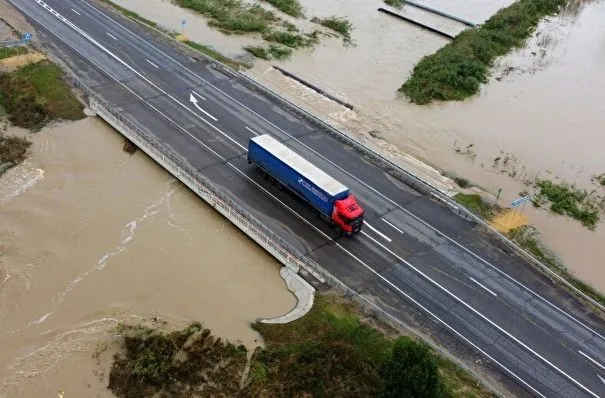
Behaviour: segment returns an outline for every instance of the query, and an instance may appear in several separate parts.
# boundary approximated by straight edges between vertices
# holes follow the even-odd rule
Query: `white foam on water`
[[[2,180],[0,180],[0,205],[3,205],[13,198],[25,192],[35,185],[39,181],[44,178],[45,171],[39,168],[35,168],[26,161],[15,167],[10,169],[2,175]]]

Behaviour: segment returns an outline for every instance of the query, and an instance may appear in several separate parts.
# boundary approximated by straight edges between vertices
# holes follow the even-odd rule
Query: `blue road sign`
[[[531,200],[531,195],[527,195],[527,196],[522,197],[515,200],[511,203],[511,205],[514,209],[515,208],[528,201]]]
[[[31,40],[32,36],[32,34],[28,32],[25,32],[23,35],[22,40],[27,41]]]
[[[186,19],[182,19],[181,22],[181,23],[183,26],[186,25],[187,22]]]

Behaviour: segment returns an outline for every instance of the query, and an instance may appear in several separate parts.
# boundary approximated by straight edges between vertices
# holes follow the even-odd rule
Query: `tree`
[[[428,344],[406,337],[401,337],[395,341],[391,355],[380,365],[380,373],[385,382],[381,396],[387,398],[393,397],[402,398],[442,398],[448,395],[441,380],[438,367],[438,361]]]

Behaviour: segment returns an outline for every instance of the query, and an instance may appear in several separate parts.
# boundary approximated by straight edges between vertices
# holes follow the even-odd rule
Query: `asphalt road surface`
[[[9,0],[36,27],[38,38],[73,69],[86,83],[129,118],[170,146],[266,225],[358,292],[373,297],[381,307],[399,319],[408,319],[411,311],[421,310],[442,331],[475,350],[531,395],[549,397],[605,397],[605,323],[570,295],[550,282],[473,223],[460,218],[445,207],[396,180],[318,126],[282,108],[233,74],[212,67],[209,61],[190,57],[137,25],[91,2],[82,0]],[[362,233],[352,238],[341,237],[299,200],[263,178],[246,160],[247,139],[262,133],[271,134],[349,187],[366,210],[366,223]]]

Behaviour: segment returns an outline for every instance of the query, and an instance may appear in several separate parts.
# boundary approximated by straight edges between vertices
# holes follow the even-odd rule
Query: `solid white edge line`
[[[151,65],[158,69],[159,69],[157,65],[150,61],[151,60],[146,59],[147,62]]]
[[[604,340],[605,337],[600,334],[562,309],[512,277],[458,242],[414,214],[366,183],[322,155],[298,140],[276,125],[239,101],[226,93],[199,75],[188,68],[177,60],[110,17],[93,6],[88,4],[86,0],[80,0],[85,5],[104,18],[112,22],[117,26],[129,33],[173,62],[214,89],[241,106],[265,122],[305,147],[351,177],[377,194],[393,204],[403,211],[419,221],[432,230],[439,233],[448,240],[455,244],[511,281],[529,292],[567,317]]]
[[[599,367],[604,370],[605,370],[605,366],[601,364],[586,354],[580,350],[578,350],[578,353],[583,356],[591,362]]]
[[[491,294],[496,297],[497,297],[497,294],[473,278],[471,277],[469,277],[469,279]]]
[[[117,40],[117,38],[111,34],[107,32],[105,33],[110,37],[115,40]]]
[[[79,12],[72,8],[71,7],[71,11],[78,15],[81,15]]]
[[[432,283],[471,311],[494,327],[531,353],[537,357],[585,391],[596,398],[600,398],[600,397],[576,380],[547,359],[494,322],[477,310],[451,292],[440,284],[418,269],[410,263],[367,234],[363,231],[360,232],[374,241],[378,245],[405,264],[417,273]]]
[[[381,220],[391,227],[397,231],[402,234],[404,234],[404,232],[393,224],[388,221],[384,218],[381,218]]]
[[[389,242],[392,242],[392,239],[375,228],[368,223],[365,220],[363,224],[372,230],[381,237]]]
[[[244,127],[254,135],[257,136],[259,136],[259,134],[247,126]]]
[[[340,244],[336,243],[336,246],[338,246],[352,257],[365,266],[371,270],[382,279],[386,282],[392,286],[402,294],[407,297],[422,308],[428,313],[430,314],[457,334],[470,344],[477,348],[478,350],[482,352],[487,356],[491,358],[488,354],[484,353],[484,351],[479,348],[463,336],[437,317],[433,315],[433,314],[418,303],[390,282],[380,275],[370,267],[368,266],[347,250],[343,248]],[[544,396],[541,394],[527,383],[524,381],[519,377],[502,365],[497,362],[496,360],[492,359],[494,362],[498,363],[501,367],[507,371],[516,378],[535,392],[541,396]],[[133,69],[127,65],[121,60],[102,46],[98,44],[96,45],[100,47],[111,55],[123,64],[125,65],[136,73],[139,74]],[[159,90],[163,92],[163,90],[158,87],[153,83],[148,81],[148,82]],[[46,26],[38,21],[39,24],[43,26],[48,30],[52,32],[53,31]],[[21,9],[22,8],[18,6],[12,1],[14,0],[9,0],[12,4]],[[48,5],[43,5],[43,7],[48,9]],[[84,56],[84,58],[88,59],[88,58],[78,51],[80,54]],[[153,108],[153,106],[144,101],[146,103],[151,107]],[[367,236],[371,239],[375,241],[375,240],[364,233]],[[116,80],[117,82],[117,79],[111,75],[110,76]],[[40,5],[42,3],[41,1],[37,1]],[[197,76],[196,74],[190,71],[193,75]],[[174,123],[176,123],[169,118],[167,119],[170,120]],[[198,76],[201,80],[205,80],[204,79]],[[237,102],[239,102],[237,100],[233,99],[231,99]],[[97,42],[92,39],[93,43]],[[230,98],[227,94],[223,93],[225,95]],[[216,89],[221,92],[223,92],[217,88]],[[270,122],[266,120],[267,123],[272,123]],[[359,182],[363,183],[364,185],[366,184],[361,181]],[[86,37],[85,33],[82,35]],[[250,110],[251,112],[256,114],[256,113]],[[310,150],[315,152],[315,151],[309,148]],[[158,113],[162,114],[163,115],[162,113],[158,111]],[[56,15],[56,12],[52,14]],[[172,96],[168,95],[168,96],[172,98]],[[177,102],[180,104],[180,102],[175,100]],[[76,29],[74,30],[80,30],[78,29],[80,28]],[[63,40],[61,40],[65,42],[67,41]],[[92,62],[93,61],[89,59],[89,61],[91,61]],[[105,70],[101,68],[101,70],[103,70],[104,71]],[[337,166],[335,166],[339,168],[341,167]],[[161,50],[157,51],[161,52]],[[96,65],[94,62],[92,63]],[[122,83],[118,81],[120,84]],[[196,139],[196,141],[200,141],[198,140]],[[374,188],[368,187],[372,189]],[[146,80],[148,79],[143,78]],[[138,94],[134,94],[137,95],[138,97]],[[210,151],[214,152],[213,150]],[[321,233],[324,235],[326,234]],[[554,367],[557,369],[559,368]],[[571,379],[574,381],[576,380]],[[582,387],[584,386],[579,385]],[[131,91],[130,88],[129,91]],[[264,117],[263,120],[265,120]],[[472,307],[469,308],[472,309]]]
[[[195,91],[192,90],[192,94],[196,95],[196,96],[205,101],[206,101],[206,98],[205,98],[201,95]]]

